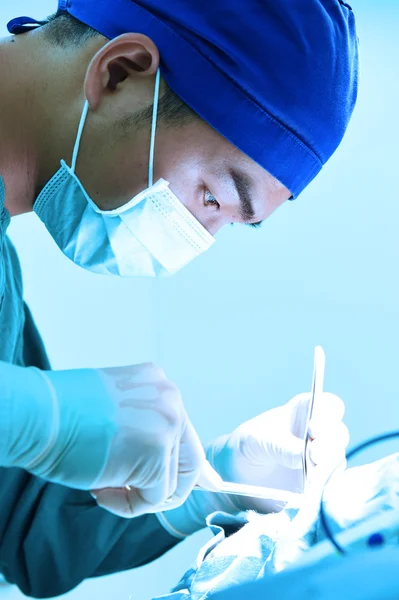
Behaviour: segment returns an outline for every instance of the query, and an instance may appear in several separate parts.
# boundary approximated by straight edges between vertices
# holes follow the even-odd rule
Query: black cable
[[[326,513],[324,507],[324,500],[325,490],[331,478],[339,467],[341,465],[338,465],[327,479],[323,488],[320,504],[320,521],[325,531],[327,537],[338,552],[342,555],[347,555],[348,553],[337,541],[329,526]],[[368,448],[376,444],[390,440],[390,439],[399,438],[399,431],[394,431],[389,433],[383,434],[369,439],[357,445],[346,454],[346,460],[348,461],[356,455]]]

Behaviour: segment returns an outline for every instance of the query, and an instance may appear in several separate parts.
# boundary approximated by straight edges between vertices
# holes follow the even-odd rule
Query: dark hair
[[[84,45],[89,39],[101,36],[99,32],[79,21],[64,11],[60,11],[48,17],[45,21],[43,28],[43,33],[47,41],[52,44],[65,48],[72,46],[79,46]]]
[[[58,46],[65,49],[72,46],[82,46],[91,39],[100,36],[99,32],[78,20],[65,11],[60,11],[48,17],[42,28],[45,40],[50,44]],[[168,126],[180,126],[197,118],[197,114],[167,86],[165,93],[159,102],[158,115],[158,119]],[[139,113],[133,114],[125,118],[121,124],[122,128],[148,126],[152,118],[152,105]]]

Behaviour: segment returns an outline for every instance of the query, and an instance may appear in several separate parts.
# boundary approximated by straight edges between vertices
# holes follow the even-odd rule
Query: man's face
[[[76,49],[73,44],[67,49],[44,41],[39,30],[37,35],[18,36],[13,48],[19,66],[19,57],[35,50],[41,67],[30,76],[41,91],[38,104],[42,112],[28,122],[35,151],[30,170],[37,178],[34,191],[36,197],[59,167],[59,160],[64,159],[69,165],[78,123],[86,98],[90,108],[81,139],[76,172],[90,197],[101,209],[110,210],[122,206],[148,187],[148,175],[151,123],[131,120],[151,108],[154,98],[155,76],[159,67],[159,53],[153,41],[144,35],[135,33],[124,34],[111,41],[99,35]],[[223,226],[231,223],[255,224],[265,219],[291,195],[286,188],[219,134],[203,120],[195,116],[178,124],[159,119],[156,132],[154,166],[154,182],[161,178],[167,180],[176,196],[212,235]],[[25,189],[28,205],[35,200]],[[160,98],[165,92],[165,83],[161,80]],[[24,78],[23,70],[17,77]]]
[[[92,59],[86,75],[85,93],[91,107],[83,134],[77,166],[77,173],[89,195],[100,208],[110,210],[122,206],[148,186],[148,174],[151,125],[148,119],[141,122],[139,115],[153,104],[155,75],[159,64],[158,50],[150,39],[140,34],[125,34],[101,47]],[[154,183],[161,178],[169,182],[171,190],[206,229],[213,235],[226,224],[235,223],[256,224],[265,219],[292,195],[285,187],[198,117],[172,124],[162,118],[158,120],[155,140]],[[161,99],[166,89],[163,81],[161,87]],[[129,125],[129,115],[135,117],[133,125]]]
[[[288,190],[204,122],[199,120],[174,132],[170,130],[160,130],[158,141],[158,153],[156,161],[156,175],[170,181],[171,188],[190,211],[204,226],[213,235],[226,224],[235,223],[255,224],[264,220],[291,195]]]
[[[171,189],[179,199],[206,229],[213,235],[226,224],[237,223],[253,225],[265,219],[292,195],[286,188],[199,118],[178,127],[167,127],[160,123],[157,128],[155,147],[154,174],[154,184],[160,177],[168,181]],[[148,186],[149,137],[150,131],[137,131],[132,139],[126,135],[117,142],[111,144],[103,142],[109,150],[99,153],[83,151],[86,143],[82,145],[83,158],[78,174],[92,199],[103,209],[110,210],[122,205]]]

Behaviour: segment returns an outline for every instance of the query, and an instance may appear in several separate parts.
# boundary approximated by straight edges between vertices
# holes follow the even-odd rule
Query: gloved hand
[[[304,436],[310,399],[310,394],[300,394],[285,405],[271,410],[239,426],[232,434],[220,437],[207,448],[207,458],[224,481],[244,483],[282,489],[295,492],[302,492],[304,487],[302,464],[304,445]],[[185,503],[177,509],[158,515],[161,524],[171,533],[177,537],[184,537],[204,527],[206,517],[213,512],[222,511],[234,514],[247,509],[251,509],[266,513],[282,510],[284,505],[276,501],[264,500],[220,494],[193,491]],[[326,475],[345,457],[345,449],[349,441],[349,433],[342,421],[344,413],[344,405],[341,399],[332,394],[324,393],[315,406],[309,429],[312,440],[309,445],[310,456],[314,467],[310,476]]]
[[[85,490],[96,488],[131,486],[128,508],[123,504],[118,490],[107,490],[99,493],[99,502],[114,513],[134,516],[159,510],[165,506],[165,501],[170,498],[168,507],[178,506],[185,500],[202,473],[203,480],[212,484],[205,473],[214,473],[206,462],[205,453],[185,410],[178,389],[168,381],[161,370],[150,364],[98,370],[91,369],[47,372],[0,363],[0,410],[2,418],[0,429],[4,436],[0,443],[0,465],[8,467],[19,467],[50,481]]]

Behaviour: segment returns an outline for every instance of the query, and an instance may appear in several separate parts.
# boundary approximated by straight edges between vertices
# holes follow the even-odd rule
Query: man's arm
[[[0,473],[0,569],[9,583],[16,584],[24,594],[38,598],[47,598],[63,594],[73,589],[85,579],[123,571],[146,564],[157,558],[176,545],[179,541],[163,529],[155,515],[147,515],[129,520],[118,517],[99,507],[89,493],[45,482],[20,469],[2,469]]]

